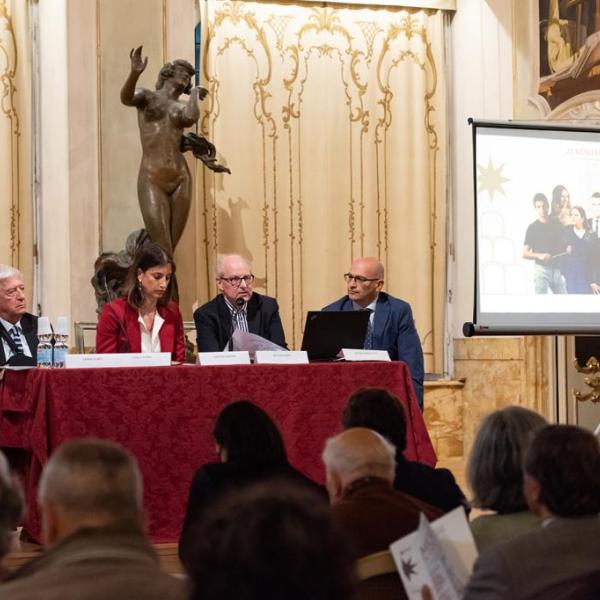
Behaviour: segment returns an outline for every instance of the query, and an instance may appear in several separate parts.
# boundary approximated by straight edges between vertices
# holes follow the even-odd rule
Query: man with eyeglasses
[[[422,347],[415,326],[410,304],[381,291],[384,285],[384,267],[378,259],[371,257],[365,257],[354,260],[348,273],[344,275],[348,294],[323,309],[325,311],[343,311],[366,310],[370,312],[370,318],[364,344],[365,349],[387,350],[391,359],[405,362],[409,368],[419,406],[423,409],[423,382],[424,372]]]
[[[253,292],[252,284],[254,279],[249,262],[241,256],[236,254],[219,255],[216,267],[217,286],[220,293],[213,299],[196,310],[194,316],[197,334],[197,343],[199,352],[216,352],[228,349],[233,332],[239,330],[256,334],[282,347],[287,347],[277,301],[273,298]]]
[[[25,288],[22,275],[17,269],[0,263],[0,366],[9,362],[16,365],[22,365],[30,363],[34,364],[37,356],[37,317],[26,312],[26,301]]]

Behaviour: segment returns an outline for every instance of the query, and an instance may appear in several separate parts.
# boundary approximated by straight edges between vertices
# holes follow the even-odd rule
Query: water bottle
[[[51,368],[53,364],[52,332],[48,317],[38,317],[38,334],[37,357],[37,366],[44,368]]]
[[[65,368],[66,356],[69,352],[68,340],[69,334],[69,325],[67,317],[58,317],[54,335],[55,341],[53,355],[53,366],[56,368]]]

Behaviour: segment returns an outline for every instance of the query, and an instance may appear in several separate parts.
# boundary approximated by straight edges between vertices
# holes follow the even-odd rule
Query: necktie
[[[369,318],[367,326],[367,329],[363,345],[363,349],[372,349],[373,337],[373,328],[370,315],[373,311],[369,308],[363,308],[362,311],[369,313]]]
[[[24,351],[21,339],[20,332],[20,327],[16,325],[11,328],[10,332],[13,340],[15,344],[17,350],[17,354],[24,354]]]
[[[597,238],[599,235],[599,221],[600,219],[596,218],[594,218],[593,223],[593,230]]]

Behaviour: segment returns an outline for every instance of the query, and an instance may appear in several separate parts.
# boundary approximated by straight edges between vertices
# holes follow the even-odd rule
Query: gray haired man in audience
[[[46,551],[39,557],[19,570],[0,587],[2,600],[23,600],[27,599],[60,600],[75,598],[79,600],[155,600],[184,599],[187,595],[183,583],[161,571],[157,557],[143,534],[142,499],[142,478],[134,458],[118,445],[107,441],[88,439],[68,441],[52,455],[43,472],[39,490],[39,501],[42,517],[42,530]]]
[[[395,474],[395,447],[379,434],[369,429],[356,427],[349,429],[335,437],[328,439],[322,457],[326,468],[327,486],[332,506],[331,511],[334,522],[344,531],[351,542],[350,551],[354,560],[379,551],[387,550],[390,544],[417,528],[421,511],[431,520],[441,515],[441,511],[407,494],[394,490],[392,486]]]

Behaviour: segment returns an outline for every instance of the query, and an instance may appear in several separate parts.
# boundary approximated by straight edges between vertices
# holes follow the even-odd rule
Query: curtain
[[[27,282],[31,286],[33,266],[33,217],[31,185],[31,46],[29,30],[28,9],[29,3],[22,0],[0,0],[0,213],[0,262],[15,266],[23,271]]]
[[[306,310],[318,309],[346,293],[343,277],[354,257],[378,256],[386,268],[386,291],[411,303],[425,354],[427,371],[443,370],[443,319],[445,303],[446,151],[446,88],[444,78],[444,16],[440,10],[381,8],[281,3],[202,0],[202,84],[210,91],[202,107],[201,130],[216,146],[233,175],[216,175],[204,169],[196,177],[204,244],[198,259],[203,262],[207,298],[215,294],[214,263],[218,253],[238,252],[252,259],[256,291],[278,297],[288,341],[294,348],[300,345]]]

